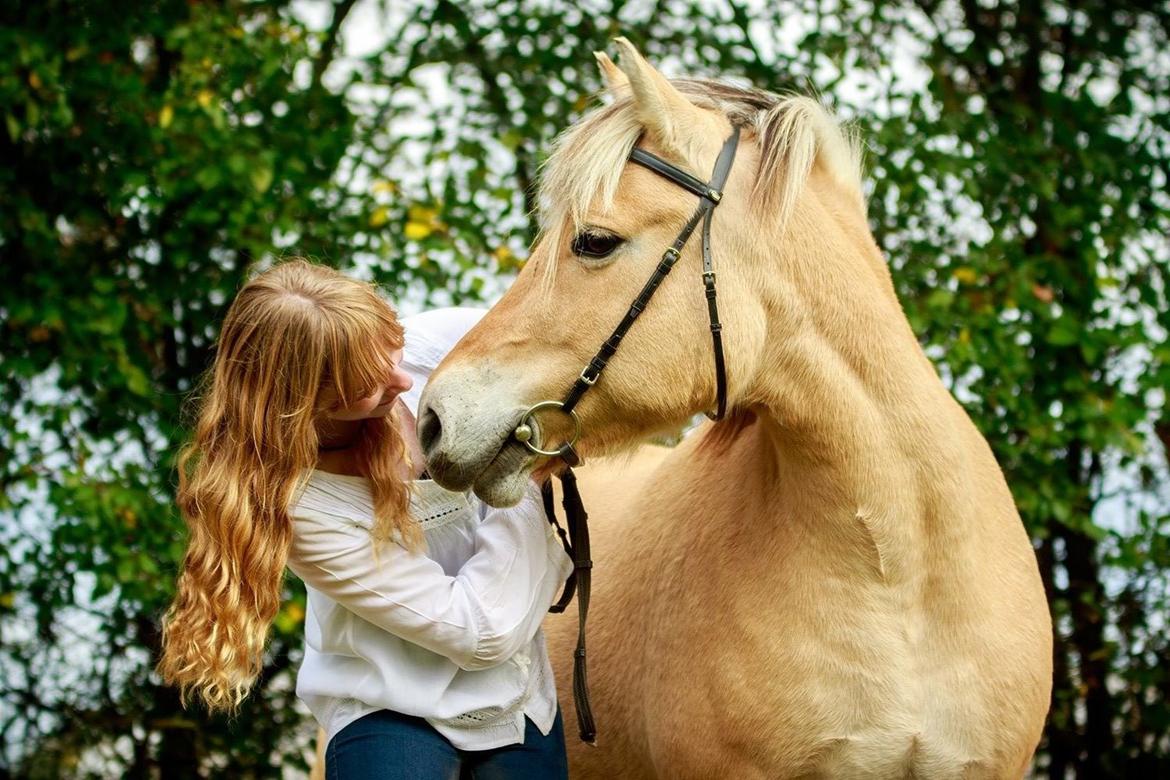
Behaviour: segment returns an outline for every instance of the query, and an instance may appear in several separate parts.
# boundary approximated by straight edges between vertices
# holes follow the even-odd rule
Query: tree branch
[[[467,62],[475,67],[485,87],[485,96],[497,120],[497,129],[502,132],[511,129],[507,97],[497,79],[498,74],[493,68],[488,54],[480,42],[478,33],[473,29],[471,21],[464,9],[447,0],[440,0],[436,10],[443,9],[451,16],[452,22],[464,40]],[[525,198],[525,213],[535,214],[536,202],[534,167],[530,151],[521,142],[514,151],[516,160],[515,175]]]
[[[356,0],[342,0],[334,6],[333,19],[322,43],[321,49],[313,63],[311,89],[316,90],[321,88],[321,80],[325,71],[333,61],[341,28],[346,18],[356,3]]]

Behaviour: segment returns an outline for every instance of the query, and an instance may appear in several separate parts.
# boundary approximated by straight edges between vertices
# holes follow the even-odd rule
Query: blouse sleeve
[[[539,491],[534,487],[516,507],[489,510],[476,530],[474,552],[454,577],[446,575],[438,563],[391,540],[375,546],[365,528],[319,511],[301,511],[294,516],[295,532],[288,567],[309,585],[367,621],[403,639],[451,659],[463,670],[481,669],[501,664],[531,641],[572,565],[544,516]]]

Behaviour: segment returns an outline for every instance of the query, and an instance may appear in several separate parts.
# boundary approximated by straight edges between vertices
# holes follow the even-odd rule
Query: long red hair
[[[403,330],[394,313],[372,285],[356,281],[328,267],[295,260],[280,263],[245,284],[229,308],[219,338],[213,366],[205,380],[193,437],[180,453],[177,502],[189,529],[189,542],[174,601],[164,618],[163,651],[158,669],[166,682],[179,686],[184,703],[192,692],[212,710],[234,710],[244,698],[261,671],[268,630],[280,606],[284,572],[292,538],[289,507],[318,459],[318,440],[315,422],[321,412],[322,391],[332,387],[341,407],[368,396],[384,382],[392,353],[403,345]],[[408,519],[409,490],[396,469],[407,453],[394,416],[365,421],[358,462],[371,483],[375,513],[374,538],[384,539],[395,533],[410,545],[419,543],[418,525]]]

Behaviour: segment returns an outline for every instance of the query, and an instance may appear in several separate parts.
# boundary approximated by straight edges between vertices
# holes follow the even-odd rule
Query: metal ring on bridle
[[[549,400],[540,402],[532,406],[522,415],[520,423],[513,432],[516,439],[522,443],[532,452],[536,454],[551,457],[560,455],[573,446],[579,438],[581,433],[581,424],[576,412],[572,409],[564,411],[564,402]],[[566,414],[572,419],[574,426],[574,432],[570,440],[556,450],[545,450],[533,444],[531,440],[535,431],[532,418],[536,412],[546,408],[560,410]]]

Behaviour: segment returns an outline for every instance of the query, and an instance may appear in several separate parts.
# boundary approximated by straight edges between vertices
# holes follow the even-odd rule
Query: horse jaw
[[[534,463],[534,455],[511,436],[527,407],[501,391],[510,385],[489,367],[481,364],[433,374],[420,400],[418,430],[429,473],[445,489],[457,491],[474,490],[475,494],[491,506],[501,507],[516,505],[524,495]]]

